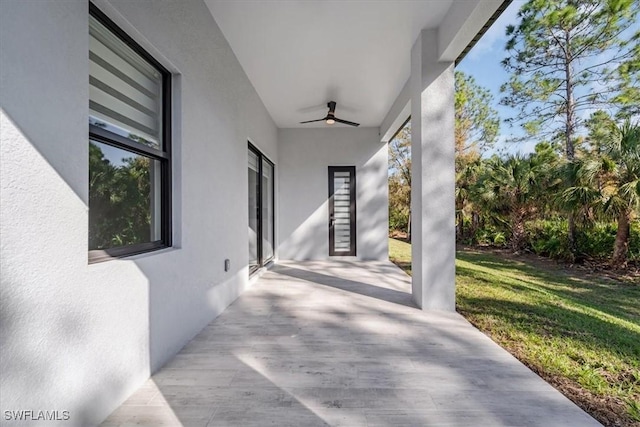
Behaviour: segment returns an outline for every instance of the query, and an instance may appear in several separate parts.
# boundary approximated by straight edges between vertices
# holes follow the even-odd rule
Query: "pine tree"
[[[628,67],[629,71],[621,73],[617,70],[634,59],[637,49],[637,33],[628,36],[640,9],[640,0],[530,0],[519,10],[520,23],[516,26],[508,26],[506,33],[509,38],[506,45],[507,55],[502,64],[512,77],[500,88],[505,95],[501,102],[517,110],[516,115],[507,121],[514,123],[520,123],[526,132],[527,136],[562,142],[566,159],[571,162],[576,159],[576,144],[581,127],[580,112],[597,107],[610,106],[625,99],[622,95],[633,83],[633,63]],[[569,249],[575,257],[578,253],[574,216],[569,213]]]

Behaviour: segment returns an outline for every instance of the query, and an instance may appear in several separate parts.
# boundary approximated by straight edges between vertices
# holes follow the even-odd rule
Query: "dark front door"
[[[355,166],[329,166],[329,256],[356,256],[356,187]]]

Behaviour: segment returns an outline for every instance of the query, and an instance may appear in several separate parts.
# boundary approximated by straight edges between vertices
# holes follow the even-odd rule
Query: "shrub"
[[[408,213],[403,211],[399,209],[394,209],[390,207],[389,212],[389,230],[396,230],[405,232],[408,231]]]
[[[542,220],[532,221],[526,224],[527,244],[528,249],[539,255],[559,259],[566,259],[570,258],[570,252],[568,249],[568,233],[566,220],[559,219],[557,220]]]
[[[498,227],[491,225],[486,225],[483,227],[481,227],[475,230],[473,235],[471,239],[472,243],[480,245],[493,246],[505,246],[507,240],[505,231],[498,228]]]
[[[526,227],[528,248],[538,255],[559,259],[569,259],[567,223],[566,219],[558,218],[559,219],[530,221]],[[601,260],[605,260],[611,257],[617,230],[617,225],[613,222],[602,222],[578,230],[576,237],[579,251],[586,257]],[[640,260],[640,223],[637,221],[632,224],[629,245],[629,260]]]
[[[493,241],[494,245],[499,246],[505,246],[507,242],[506,238],[505,233],[501,232],[496,232],[493,237]]]

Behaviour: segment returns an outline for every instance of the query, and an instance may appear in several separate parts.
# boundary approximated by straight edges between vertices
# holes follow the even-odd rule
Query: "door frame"
[[[328,198],[328,205],[329,209],[328,214],[329,219],[328,223],[329,241],[329,256],[356,256],[357,252],[356,217],[356,166],[328,166],[328,187],[329,191]],[[334,192],[335,192],[333,176],[335,172],[348,172],[350,176],[349,195],[350,193],[350,206],[349,210],[350,216],[350,250],[347,252],[335,252],[335,247],[334,208]]]
[[[257,208],[257,243],[258,261],[257,265],[250,266],[249,270],[250,276],[275,258],[275,197],[275,164],[248,140],[248,150],[254,153],[258,159]],[[274,231],[274,254],[268,258],[263,258],[263,207],[262,200],[265,190],[263,187],[263,160],[270,164],[272,168],[273,174],[271,181],[271,189],[273,196],[271,207],[273,214],[273,222],[272,227]]]

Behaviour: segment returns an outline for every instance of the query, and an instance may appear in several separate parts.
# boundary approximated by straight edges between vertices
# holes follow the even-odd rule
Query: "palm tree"
[[[605,176],[606,182],[604,188],[605,198],[603,207],[605,212],[609,212],[617,218],[617,231],[613,251],[612,262],[614,266],[626,265],[630,232],[630,225],[633,218],[638,216],[640,209],[640,126],[627,120],[616,132],[617,136],[605,151],[605,161],[610,164],[608,172]]]
[[[512,155],[505,159],[494,157],[487,162],[487,171],[479,181],[480,196],[486,211],[493,213],[492,217],[496,222],[500,222],[509,229],[511,235],[509,241],[511,248],[515,251],[522,249],[525,238],[525,221],[535,213],[536,208],[535,199],[530,194],[535,177],[526,158],[519,155]]]
[[[456,220],[457,224],[456,231],[456,236],[459,241],[463,241],[468,233],[465,232],[464,224],[465,218],[469,213],[468,211],[474,207],[472,202],[473,196],[473,190],[481,173],[481,169],[483,165],[482,161],[479,157],[469,160],[464,160],[460,157],[456,157],[456,186],[455,190]],[[471,212],[472,216],[475,212]]]
[[[574,164],[573,171],[576,175],[578,185],[569,188],[563,192],[562,197],[565,201],[572,203],[579,201],[585,209],[591,209],[617,221],[617,229],[611,261],[612,266],[619,267],[626,265],[629,242],[631,222],[640,214],[640,126],[628,120],[621,125],[613,127],[608,137],[601,141],[598,152],[589,157],[578,161]]]
[[[546,200],[550,192],[558,186],[559,182],[554,173],[558,158],[549,144],[541,143],[536,146],[536,152],[526,156],[518,155],[511,155],[504,159],[493,157],[486,163],[487,171],[479,181],[479,197],[486,212],[492,212],[494,219],[504,224],[510,231],[509,243],[512,249],[516,251],[523,249],[526,241],[525,223],[534,218],[547,206]]]

